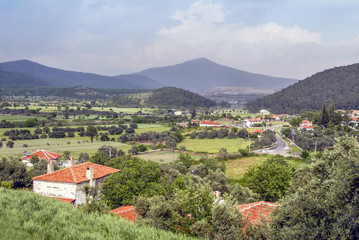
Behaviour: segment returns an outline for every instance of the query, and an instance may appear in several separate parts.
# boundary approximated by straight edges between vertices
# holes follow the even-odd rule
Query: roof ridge
[[[73,169],[73,166],[72,166],[70,167],[69,168],[69,169],[73,178],[74,182],[77,183],[77,179]]]

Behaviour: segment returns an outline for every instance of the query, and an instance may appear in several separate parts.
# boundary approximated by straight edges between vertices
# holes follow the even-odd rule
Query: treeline
[[[165,87],[153,91],[153,93],[147,100],[145,104],[155,106],[164,106],[168,107],[177,108],[186,107],[184,108],[193,107],[207,107],[215,106],[215,102],[200,95],[180,88],[170,87]]]
[[[266,109],[274,113],[283,113],[294,114],[310,110],[317,110],[321,109],[323,103],[328,106],[332,101],[336,103],[337,108],[342,109],[359,109],[359,96],[358,98],[359,86],[358,82],[359,76],[359,64],[354,64],[349,66],[337,67],[323,71],[296,83],[281,91],[252,101],[247,104],[247,108],[252,112],[257,112],[262,109]]]

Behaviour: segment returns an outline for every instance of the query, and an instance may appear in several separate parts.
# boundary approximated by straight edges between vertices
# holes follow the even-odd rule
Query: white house
[[[120,171],[120,170],[89,162],[82,163],[77,165],[65,168],[58,171],[53,171],[53,163],[51,159],[49,162],[48,169],[49,173],[32,178],[33,182],[33,192],[44,196],[57,198],[63,201],[72,202],[76,205],[85,203],[86,199],[86,195],[82,188],[86,185],[93,187],[100,187],[106,178],[111,174]]]
[[[265,109],[261,110],[260,109],[260,114],[267,115],[268,115],[271,113],[267,110],[263,110]]]
[[[313,126],[312,122],[307,120],[303,120],[300,125],[300,129],[313,130]]]
[[[221,126],[220,123],[214,122],[207,120],[203,120],[205,121],[201,121],[199,125],[201,127],[219,127]]]
[[[245,125],[248,127],[252,127],[254,123],[255,124],[261,123],[263,122],[262,118],[255,118],[253,119],[248,119],[244,120]]]

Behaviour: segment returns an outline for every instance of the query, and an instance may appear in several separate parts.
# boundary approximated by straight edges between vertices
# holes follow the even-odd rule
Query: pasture
[[[238,152],[238,149],[244,149],[248,147],[248,141],[240,138],[233,139],[229,139],[225,138],[221,139],[215,138],[217,139],[193,139],[187,138],[177,145],[180,146],[185,146],[187,150],[189,150],[193,152],[199,152],[218,153],[221,148],[223,148],[227,149],[227,152],[230,153]]]

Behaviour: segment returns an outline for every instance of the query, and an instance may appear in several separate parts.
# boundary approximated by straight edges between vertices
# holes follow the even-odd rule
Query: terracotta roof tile
[[[93,167],[94,177],[91,179],[96,179],[101,178],[110,174],[117,172],[121,171],[120,170],[93,163],[89,162],[85,162],[78,165],[73,166],[50,173],[47,174],[34,177],[33,180],[37,180],[57,182],[78,183],[79,183],[90,180],[86,177],[86,170],[91,166]]]
[[[32,156],[38,156],[39,159],[51,160],[55,160],[61,157],[62,155],[58,153],[51,152],[46,150],[39,150],[31,154],[21,157],[22,160],[26,159],[30,160]],[[25,154],[25,151],[24,152]]]
[[[247,204],[238,205],[239,208],[245,220],[255,224],[260,222],[262,219],[266,219],[270,220],[269,216],[270,216],[271,212],[277,207],[281,205],[279,204],[263,201],[259,201],[261,202],[255,202]]]
[[[215,125],[220,125],[220,123],[214,122],[207,120],[203,120],[205,121],[201,121],[200,124]]]
[[[62,202],[68,203],[72,203],[76,200],[74,199],[66,198],[54,197],[50,197],[52,198],[60,200]]]
[[[122,206],[112,210],[110,212],[130,221],[135,221],[137,218],[137,214],[135,210],[135,207],[131,205],[127,206]]]

